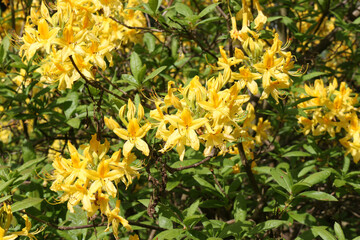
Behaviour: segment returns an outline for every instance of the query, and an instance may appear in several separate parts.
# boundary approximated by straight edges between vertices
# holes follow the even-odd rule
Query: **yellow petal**
[[[144,109],[142,105],[140,103],[138,106],[137,119],[140,121],[144,116]]]
[[[131,141],[126,141],[123,147],[124,156],[128,156],[133,148],[134,147],[134,143],[130,142]]]
[[[38,31],[40,35],[40,38],[44,40],[48,39],[50,35],[49,32],[49,27],[45,19],[42,18],[39,22],[38,27]]]
[[[137,138],[135,142],[135,145],[138,150],[142,151],[144,155],[148,156],[149,154],[149,148],[146,142],[143,140],[139,138]]]
[[[147,122],[149,123],[144,124],[136,133],[136,137],[141,138],[143,138],[147,132],[151,129],[151,123]]]
[[[128,101],[128,106],[127,119],[129,120],[134,118],[135,116],[136,108],[132,101],[131,100],[130,98]]]
[[[199,140],[197,135],[194,130],[189,129],[188,132],[188,136],[190,141],[190,145],[194,150],[198,150],[199,148]]]
[[[113,130],[116,135],[117,135],[121,138],[125,140],[129,140],[128,133],[129,135],[128,131],[122,128],[117,128]]]

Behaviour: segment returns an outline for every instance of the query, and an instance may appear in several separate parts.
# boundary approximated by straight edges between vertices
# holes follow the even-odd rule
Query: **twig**
[[[178,171],[180,171],[191,168],[196,167],[208,161],[212,158],[218,154],[219,150],[217,148],[213,148],[211,154],[204,159],[199,162],[198,162],[194,164],[182,167],[177,168],[173,168],[165,164],[165,168],[171,173]]]
[[[116,85],[109,80],[98,68],[96,68],[97,72],[98,73],[99,73],[102,78],[115,88],[121,92],[125,95],[127,95],[127,93],[123,90],[121,89]]]
[[[213,176],[214,180],[216,184],[219,188],[221,191],[230,202],[230,199],[222,187],[217,179],[216,174],[215,176],[214,171],[215,170],[211,169],[210,170]]]
[[[155,29],[156,28],[140,27],[136,27],[130,26],[126,24],[121,22],[115,18],[111,16],[109,18],[113,20],[119,24],[125,27],[130,29],[141,30],[149,31],[158,32],[163,32],[163,30]]]
[[[100,89],[108,93],[109,93],[117,98],[122,100],[126,102],[127,102],[127,99],[107,89],[102,87],[99,83],[94,80],[90,80],[84,75],[83,74],[79,69],[75,63],[71,55],[69,57],[73,65],[76,70],[80,75],[86,82],[87,83],[92,86],[98,89]]]
[[[217,59],[217,56],[204,46],[202,42],[200,42],[198,38],[193,34],[195,33],[190,32],[187,28],[177,21],[169,17],[169,21],[170,20],[176,23],[181,26],[181,27],[184,31],[187,36],[188,39],[192,40],[199,45],[200,48],[204,51],[209,54],[215,59]]]
[[[244,151],[242,143],[238,143],[237,145],[240,157],[241,161],[242,159],[242,164],[244,165],[246,173],[250,181],[250,183],[254,191],[259,195],[261,195],[261,193],[257,185],[256,180],[251,169],[251,165],[247,159]]]
[[[219,12],[225,19],[226,20],[226,24],[228,32],[232,31],[231,30],[231,26],[230,19],[221,8],[222,7],[216,6],[216,8]],[[232,39],[230,38],[229,37],[228,45],[230,57],[234,56],[233,55]]]

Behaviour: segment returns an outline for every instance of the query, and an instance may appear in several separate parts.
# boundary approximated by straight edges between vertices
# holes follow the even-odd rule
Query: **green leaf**
[[[170,191],[172,190],[180,184],[180,181],[176,180],[178,181],[168,181],[166,185],[166,191]]]
[[[62,107],[67,120],[68,119],[69,119],[72,114],[76,109],[78,105],[79,100],[79,96],[77,92],[70,92],[70,93],[66,95],[66,96],[59,99],[58,98],[58,103],[63,103]]]
[[[160,214],[159,218],[158,222],[159,220],[159,226],[166,229],[173,229],[173,224],[171,220],[170,219],[165,217],[161,214]]]
[[[181,229],[172,229],[161,232],[153,238],[155,239],[162,240],[169,240],[178,239],[181,235],[185,233],[185,230]]]
[[[349,156],[344,156],[344,162],[342,171],[345,175],[348,171],[350,166],[350,161],[351,161]]]
[[[186,209],[186,217],[188,217],[194,215],[198,208],[200,203],[200,199],[197,199],[190,207]]]
[[[144,41],[149,51],[149,53],[152,53],[155,49],[156,38],[150,33],[145,33],[144,36]]]
[[[307,81],[314,78],[324,75],[328,74],[327,73],[321,72],[312,72],[310,73],[309,73],[305,75],[302,77],[303,81]]]
[[[25,140],[22,147],[22,155],[25,163],[26,162],[32,160],[36,158],[36,153],[34,147],[33,147],[31,142],[29,141]]]
[[[157,69],[147,76],[144,81],[145,82],[151,79],[152,79],[160,73],[165,69],[168,67],[166,66],[161,66],[161,67]]]
[[[215,192],[217,192],[217,191],[214,186],[205,180],[201,178],[197,175],[196,174],[193,178],[203,187],[204,187]]]
[[[10,46],[10,41],[8,36],[6,36],[2,39],[0,47],[0,63],[4,63]]]
[[[147,208],[149,204],[150,200],[151,199],[139,199],[138,202],[139,202],[145,206]]]
[[[292,186],[292,193],[295,194],[296,194],[306,189],[311,187],[311,184],[304,182],[299,182],[297,183]]]
[[[126,74],[122,74],[121,76],[124,82],[125,82],[136,87],[137,88],[139,87],[139,83],[138,82],[132,75]]]
[[[331,175],[331,171],[327,170],[323,170],[325,171],[318,172],[311,175],[304,179],[304,182],[308,183],[312,186],[313,185],[321,182],[325,180]]]
[[[298,176],[299,178],[305,175],[312,170],[315,166],[316,165],[312,165],[304,167],[303,167],[299,173],[298,172]]]
[[[269,220],[258,224],[251,230],[250,229],[250,234],[255,234],[271,229],[277,228],[281,226],[282,225],[290,223],[288,221],[280,220]]]
[[[176,11],[181,14],[187,17],[190,16],[194,15],[193,14],[192,10],[186,5],[182,3],[176,3],[175,6],[174,5]]]
[[[360,17],[359,17],[353,21],[352,24],[360,24]]]
[[[1,197],[0,199],[0,203],[1,203],[12,197],[12,195],[8,195],[8,196]],[[1,192],[1,191],[0,190],[0,192]]]
[[[273,17],[268,17],[267,20],[267,22],[271,22],[276,20],[281,19],[284,17],[282,16],[271,16]]]
[[[148,4],[153,12],[156,13],[159,8],[161,4],[161,0],[149,0],[148,3]]]
[[[11,179],[5,182],[5,181],[1,183],[0,184],[0,193],[4,192],[7,187],[12,184],[15,180],[15,178]]]
[[[213,4],[212,4],[208,6],[200,12],[198,16],[200,17],[200,18],[213,11],[215,10],[213,9],[217,8],[215,7],[221,3],[215,3]]]
[[[324,228],[326,227],[321,227],[321,226],[319,227],[315,226],[317,227],[312,227],[311,230],[313,233],[319,235],[322,239],[327,240],[336,240],[336,238],[329,232]]]
[[[308,230],[304,232],[294,240],[304,240],[315,239],[318,235],[317,233],[316,235],[310,230]]]
[[[190,229],[194,226],[200,221],[202,220],[204,216],[202,215],[189,215],[191,216],[187,216],[183,221],[183,222],[187,228],[191,228]]]
[[[335,222],[334,224],[334,228],[336,236],[337,236],[338,240],[346,240],[345,236],[344,235],[343,231],[339,223]]]
[[[292,218],[298,222],[306,225],[309,226],[315,225],[317,221],[315,220],[317,219],[310,214],[308,213],[298,213],[295,211],[291,211],[287,214]]]
[[[69,126],[70,126],[76,129],[78,129],[80,126],[80,122],[81,122],[79,118],[73,118],[69,120],[66,122]]]
[[[12,211],[15,212],[32,207],[36,205],[37,205],[43,201],[43,199],[41,198],[27,198],[21,201],[17,202],[15,202],[11,207]]]
[[[144,78],[146,71],[146,65],[143,65],[140,69],[138,73],[138,74],[137,78],[138,82],[143,83]]]
[[[270,173],[274,179],[281,187],[285,189],[290,193],[291,193],[291,189],[293,184],[288,175],[288,174],[283,171],[279,169],[271,169]]]
[[[175,38],[174,37],[171,41],[171,54],[172,58],[176,60],[178,58],[179,44],[179,39]]]
[[[18,62],[14,62],[9,65],[12,67],[22,69],[27,69],[27,64],[26,66],[23,62],[19,61]]]
[[[199,25],[211,22],[220,20],[221,18],[216,16],[214,17],[206,18],[203,20],[196,23],[196,26],[200,26]]]
[[[18,172],[21,172],[25,170],[29,170],[27,169],[29,168],[33,165],[45,160],[47,158],[45,157],[40,157],[42,158],[33,159],[35,160],[28,161],[23,164],[18,168],[17,169]]]
[[[282,157],[308,157],[312,155],[306,152],[298,151],[291,151],[293,152],[288,152],[282,155]]]
[[[238,193],[235,199],[234,203],[233,212],[235,221],[239,221],[242,222],[246,220],[247,208],[246,200],[243,194],[239,193]]]
[[[319,191],[309,191],[299,194],[298,196],[306,197],[322,201],[338,201],[335,197],[327,193]]]
[[[298,105],[299,104],[310,100],[314,98],[315,97],[310,96],[312,97],[307,97],[301,98],[293,103],[290,104],[289,107],[293,107]]]
[[[133,75],[137,81],[138,83],[139,81],[138,75],[140,71],[142,66],[142,62],[138,54],[134,51],[131,55],[130,58],[130,68]]]

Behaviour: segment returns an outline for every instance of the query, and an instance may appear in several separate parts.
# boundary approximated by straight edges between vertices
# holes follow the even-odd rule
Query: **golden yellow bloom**
[[[131,230],[131,226],[129,225],[127,220],[119,215],[120,211],[120,200],[117,200],[116,203],[116,207],[110,212],[109,212],[106,214],[108,218],[108,224],[106,230],[105,228],[105,232],[109,230],[110,224],[111,222],[113,231],[115,237],[118,238],[118,227],[120,222],[129,232]]]
[[[173,126],[175,130],[169,137],[166,143],[161,152],[164,152],[176,146],[176,149],[180,157],[180,160],[183,160],[185,153],[185,145],[190,146],[195,150],[199,150],[199,140],[195,130],[196,130],[209,121],[205,118],[193,119],[190,111],[187,107],[181,112],[180,116],[169,115],[164,118]]]

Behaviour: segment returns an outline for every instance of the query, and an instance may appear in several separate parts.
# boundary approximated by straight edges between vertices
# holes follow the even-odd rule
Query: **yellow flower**
[[[190,146],[195,150],[199,150],[199,140],[197,135],[195,131],[209,121],[205,118],[201,118],[193,120],[190,110],[186,107],[182,112],[180,116],[175,116],[171,115],[165,116],[166,120],[176,129],[169,137],[164,147],[159,151],[164,152],[176,146],[176,149],[180,157],[181,162],[183,160],[185,153],[185,145]]]
[[[150,129],[152,124],[148,123],[147,123],[140,127],[137,119],[133,117],[129,122],[127,129],[119,128],[114,129],[114,133],[118,135],[121,139],[127,140],[124,145],[123,147],[123,151],[125,156],[128,156],[134,146],[139,150],[142,151],[143,154],[147,156],[149,155],[149,148],[146,142],[142,139]]]
[[[113,233],[116,239],[118,239],[118,227],[120,222],[129,232],[131,230],[131,226],[129,225],[127,220],[119,215],[120,211],[120,200],[117,200],[116,203],[116,207],[110,212],[109,212],[106,214],[108,218],[108,224],[106,230],[105,228],[105,232],[109,230],[110,224],[111,223],[112,225]]]
[[[267,120],[263,121],[263,119],[261,116],[258,121],[258,123],[256,127],[255,124],[252,128],[256,133],[255,139],[256,143],[261,144],[262,142],[262,140],[267,140],[268,138],[268,132],[271,127],[271,125],[269,121]]]
[[[127,129],[121,128],[119,124],[111,118],[105,117],[105,123],[108,128],[114,131],[118,136],[126,141],[123,147],[123,152],[125,157],[129,155],[134,146],[139,150],[145,155],[148,156],[149,154],[149,148],[146,142],[142,139],[151,128],[151,123],[147,122],[141,128],[139,125],[140,120],[144,117],[144,110],[141,104],[139,104],[137,112],[137,118],[135,118],[136,107],[135,106],[129,98],[128,103],[127,119],[125,119],[125,112],[126,104],[119,110],[119,116],[121,120],[127,127]]]
[[[130,235],[129,240],[139,240],[139,236],[136,234],[134,235]]]
[[[232,73],[232,78],[239,81],[241,85],[240,86],[241,89],[247,86],[251,93],[255,95],[258,93],[258,86],[255,80],[259,79],[261,78],[261,74],[251,72],[250,69],[249,69],[244,66],[243,66],[239,69],[239,73]]]

